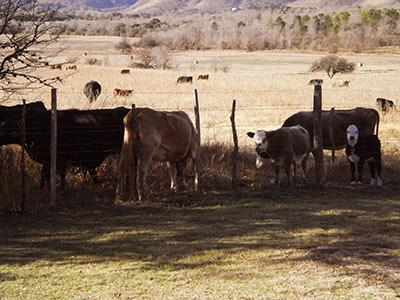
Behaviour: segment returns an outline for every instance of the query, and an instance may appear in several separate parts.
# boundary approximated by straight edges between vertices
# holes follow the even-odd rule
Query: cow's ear
[[[247,132],[247,134],[250,138],[254,138],[255,133],[253,132]]]

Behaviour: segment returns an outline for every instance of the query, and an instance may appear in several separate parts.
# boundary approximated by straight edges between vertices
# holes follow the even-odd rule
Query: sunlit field
[[[164,300],[168,299],[205,300],[317,299],[392,300],[400,297],[400,243],[399,230],[400,112],[394,111],[380,117],[379,136],[382,142],[384,187],[350,186],[348,164],[342,150],[338,151],[336,164],[332,164],[326,151],[327,186],[323,189],[316,189],[314,163],[311,157],[306,186],[271,186],[268,181],[273,174],[272,167],[255,170],[253,142],[245,132],[261,129],[271,130],[280,127],[286,118],[300,110],[312,110],[314,87],[307,84],[311,78],[322,78],[323,109],[346,109],[360,106],[374,108],[377,97],[390,99],[400,104],[400,56],[340,55],[355,63],[363,63],[351,74],[337,74],[333,80],[323,73],[310,73],[309,68],[322,54],[304,53],[212,51],[171,53],[170,70],[145,70],[130,67],[137,59],[134,54],[121,54],[113,48],[121,39],[101,37],[69,37],[65,44],[70,46],[54,61],[60,63],[76,57],[77,70],[41,70],[42,74],[60,76],[64,81],[57,86],[58,109],[95,109],[134,105],[163,110],[185,110],[193,120],[194,88],[199,92],[202,146],[202,171],[199,193],[195,194],[191,188],[191,178],[185,178],[184,187],[188,189],[178,194],[169,191],[168,173],[163,164],[153,164],[148,178],[149,198],[147,202],[114,202],[118,155],[107,160],[97,170],[102,183],[95,185],[78,170],[71,169],[67,175],[67,187],[57,193],[58,208],[50,211],[48,190],[39,190],[40,165],[27,160],[27,210],[35,215],[12,215],[19,210],[20,194],[19,147],[14,145],[0,148],[1,175],[0,181],[0,223],[0,299],[10,300],[29,299],[135,299]],[[237,101],[236,120],[239,142],[238,169],[239,184],[236,190],[231,189],[232,133],[230,118],[233,99]],[[46,88],[22,95],[13,95],[4,105],[11,105],[27,101],[42,101],[50,108],[50,89]],[[97,80],[102,86],[102,94],[91,106],[81,90],[88,80]],[[113,97],[113,88],[132,89],[134,95],[127,97]],[[193,84],[176,84],[176,78],[183,76],[194,76]],[[350,87],[338,87],[333,84],[342,79],[350,80]],[[209,81],[196,80],[199,74],[209,74]],[[90,58],[97,58],[98,65],[87,64]],[[130,68],[130,74],[121,74],[121,69]]]
[[[400,93],[399,77],[400,73],[400,58],[391,56],[353,55],[341,55],[350,61],[364,64],[351,74],[338,74],[332,80],[324,73],[310,73],[309,69],[312,63],[323,55],[319,54],[302,53],[215,51],[177,52],[171,53],[170,70],[147,70],[130,68],[130,74],[120,74],[121,68],[129,68],[136,59],[134,54],[121,54],[113,48],[121,39],[111,37],[105,38],[74,37],[61,44],[67,49],[57,58],[56,62],[62,62],[73,58],[77,59],[77,71],[65,70],[42,70],[64,78],[63,82],[57,85],[58,109],[78,108],[83,109],[90,109],[137,105],[166,110],[184,110],[193,116],[193,90],[198,89],[200,105],[202,138],[202,142],[231,142],[230,117],[233,98],[237,100],[236,122],[241,146],[250,144],[245,134],[248,130],[263,129],[273,129],[279,127],[288,116],[300,110],[312,110],[313,96],[313,86],[307,85],[311,78],[323,78],[323,109],[334,107],[340,109],[351,108],[359,106],[374,108],[377,96],[397,101]],[[96,103],[90,106],[82,91],[84,84],[90,80],[97,80],[102,86],[102,92]],[[28,101],[42,100],[50,108],[50,89],[43,89],[30,94],[13,97],[12,103],[24,98]],[[383,119],[381,125],[382,142],[385,143],[385,132],[390,130],[390,137],[396,136],[398,117],[393,114]],[[133,95],[128,97],[113,97],[113,88],[133,89]],[[182,75],[194,77],[193,84],[177,84],[176,79]],[[333,84],[342,79],[350,80],[350,87],[338,87]],[[195,79],[201,74],[210,74],[209,81]],[[92,58],[97,59],[98,65],[90,65],[86,62]]]

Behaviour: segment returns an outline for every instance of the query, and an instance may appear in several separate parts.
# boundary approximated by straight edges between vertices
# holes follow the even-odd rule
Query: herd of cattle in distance
[[[100,95],[102,90],[101,85],[97,81],[91,80],[84,85],[83,91],[84,95],[88,98],[90,104],[95,102]],[[114,88],[113,93],[114,98],[120,96],[125,97],[133,95],[133,90],[129,89]],[[177,83],[193,83],[193,76],[181,76],[177,79]],[[198,75],[197,80],[208,80],[209,76],[208,74]],[[130,74],[130,69],[122,69],[120,74]]]
[[[118,177],[117,196],[122,193],[128,178],[132,195],[135,184],[137,160],[137,137],[133,129],[132,110],[122,107],[112,109],[78,110],[59,110],[57,114],[57,139],[57,171],[61,179],[61,185],[64,186],[67,166],[75,166],[89,172],[94,182],[98,182],[95,169],[111,154],[120,153],[120,162],[118,166]],[[380,143],[378,138],[379,114],[375,109],[365,108],[355,108],[348,110],[335,110],[333,121],[329,111],[322,111],[322,136],[324,149],[346,149],[351,171],[351,184],[359,184],[363,183],[362,174],[364,162],[368,161],[371,172],[371,184],[382,185]],[[167,162],[172,191],[177,189],[176,175],[181,175],[189,159],[195,160],[197,134],[189,117],[183,111],[158,111],[148,108],[136,108],[139,132],[143,147],[143,176],[145,184],[146,174],[151,161]],[[260,167],[269,159],[275,166],[275,183],[279,182],[279,171],[282,165],[286,172],[288,185],[291,185],[292,165],[294,169],[294,184],[296,176],[296,166],[300,165],[305,181],[307,159],[312,152],[313,130],[313,111],[301,111],[287,118],[280,129],[269,131],[248,132],[248,136],[255,140],[257,154],[256,167]],[[50,131],[51,113],[42,102],[27,103],[25,117],[26,131],[25,150],[33,160],[43,165],[41,176],[41,187],[45,186],[49,181],[51,135]],[[21,144],[20,128],[22,105],[0,107],[0,146],[10,144]],[[358,178],[355,177],[355,168],[357,164]],[[329,129],[333,125],[333,137]],[[139,199],[144,196],[139,194]]]

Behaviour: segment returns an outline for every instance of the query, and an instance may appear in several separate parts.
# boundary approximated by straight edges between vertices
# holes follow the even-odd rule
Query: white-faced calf
[[[275,183],[279,183],[279,170],[282,165],[285,169],[289,186],[291,182],[290,176],[292,163],[294,170],[294,184],[296,180],[296,165],[301,165],[303,182],[305,182],[307,160],[310,153],[310,137],[308,131],[300,125],[289,127],[283,127],[273,131],[258,130],[256,133],[252,132],[248,132],[247,135],[255,140],[256,150],[257,154],[256,167],[259,168],[270,158],[275,164]]]
[[[351,124],[347,129],[347,135],[346,154],[350,164],[351,176],[351,184],[354,185],[363,183],[362,176],[364,162],[367,161],[371,172],[371,185],[376,185],[381,186],[383,183],[381,177],[381,154],[380,141],[376,135],[360,135],[357,126]],[[358,177],[356,180],[355,174],[356,166],[357,165]]]

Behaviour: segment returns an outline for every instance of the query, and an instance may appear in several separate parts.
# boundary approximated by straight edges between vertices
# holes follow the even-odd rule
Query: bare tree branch
[[[49,52],[47,48],[50,44],[55,43],[59,38],[55,21],[55,17],[58,11],[50,6],[42,7],[37,0],[4,0],[0,2],[0,91],[2,91],[7,95],[24,91],[27,89],[36,89],[45,86],[51,86],[55,83],[61,81],[60,76],[54,76],[44,77],[38,74],[37,70],[42,68],[49,67],[51,59],[58,55],[63,49],[59,49]]]

